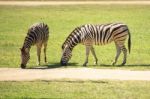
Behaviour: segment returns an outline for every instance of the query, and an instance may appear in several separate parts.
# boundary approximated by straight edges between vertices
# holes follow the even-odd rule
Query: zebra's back
[[[41,23],[37,23],[33,25],[28,29],[28,32],[26,38],[27,42],[29,39],[32,43],[32,45],[36,44],[37,43],[43,43],[47,41],[49,37],[49,28],[47,24]]]
[[[87,45],[88,44],[103,45],[107,44],[113,41],[120,41],[120,42],[125,40],[127,35],[128,35],[128,29],[127,25],[120,23],[110,23],[110,24],[94,25],[90,24],[82,25],[80,28],[80,32],[82,36],[81,35],[82,43]]]

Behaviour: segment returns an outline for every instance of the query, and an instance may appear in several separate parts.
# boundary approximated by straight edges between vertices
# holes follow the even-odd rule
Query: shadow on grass
[[[150,66],[150,64],[128,64],[124,66],[130,66],[128,67],[133,66]]]
[[[109,67],[131,67],[142,66],[140,67],[145,66],[150,66],[150,64],[132,64],[120,65],[109,65],[105,64],[101,64],[98,66]]]
[[[52,63],[50,64],[38,66],[27,68],[28,69],[46,69],[59,68],[64,67],[77,66],[77,63],[68,63],[68,65],[66,66],[61,66],[61,64],[59,63]]]
[[[26,68],[27,69],[44,69],[42,70],[47,69],[51,69],[56,68],[67,67],[65,68],[70,67],[84,67],[81,65],[76,65],[79,63],[68,63],[68,65],[66,66],[61,66],[61,64],[59,63],[48,63],[50,64],[38,66]],[[111,68],[124,67],[149,67],[150,65],[150,64],[133,64],[119,65],[118,65],[104,64],[99,64],[101,65],[87,65],[86,67],[92,68],[93,67],[105,67],[108,68],[106,67]]]

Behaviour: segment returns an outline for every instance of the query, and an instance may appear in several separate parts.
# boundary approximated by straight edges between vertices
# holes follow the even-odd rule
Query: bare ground
[[[0,81],[25,81],[42,80],[77,80],[108,80],[141,80],[150,81],[150,71],[136,71],[124,70],[120,70],[102,69],[84,68],[59,68],[47,69],[45,68],[41,69],[35,68],[37,69],[29,69],[11,68],[0,68]]]
[[[0,1],[0,5],[11,5],[26,6],[34,6],[49,5],[84,5],[88,4],[89,5],[96,5],[94,4],[101,5],[112,5],[114,4],[117,5],[115,4],[119,5],[117,4],[121,5],[125,4],[132,5],[150,5],[150,1]]]

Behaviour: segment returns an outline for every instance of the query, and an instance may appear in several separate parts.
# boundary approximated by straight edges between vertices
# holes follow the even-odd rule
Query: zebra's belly
[[[101,45],[99,46],[104,45],[111,43],[113,40],[110,39],[108,42],[107,40],[101,41],[93,41],[94,43],[92,44],[97,45]]]
[[[91,40],[89,40],[87,41],[81,42],[81,44],[86,45],[90,45],[88,46],[95,45],[99,45],[99,46],[108,44],[112,42],[114,40],[110,40],[105,42],[97,42],[94,40],[89,41]]]
[[[35,41],[31,44],[34,45],[40,45],[45,43],[45,41],[46,43],[48,39],[41,39],[43,40],[39,39]]]

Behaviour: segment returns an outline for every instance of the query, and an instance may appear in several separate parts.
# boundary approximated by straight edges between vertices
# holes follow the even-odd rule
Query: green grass
[[[116,68],[135,69],[144,70],[142,69],[150,70],[150,46],[149,48],[150,41],[149,36],[150,38],[150,28],[149,30],[150,24],[149,20],[150,18],[150,6],[142,5],[84,5],[75,5],[73,6],[44,6],[32,7],[10,6],[0,6],[0,63],[0,67],[19,67],[20,63],[20,52],[19,48],[22,47],[23,42],[26,35],[27,30],[32,23],[40,22],[44,22],[48,24],[50,28],[50,38],[49,38],[47,54],[48,58],[48,66],[57,67],[61,57],[61,46],[65,39],[74,28],[83,24],[91,23],[93,24],[97,24],[115,22],[122,22],[128,25],[131,32],[132,40],[132,48],[131,53],[128,57],[127,65],[123,67],[111,66],[112,61],[114,58],[116,50],[115,49],[114,43],[109,44],[105,46],[95,46],[96,53],[99,60],[99,65],[95,68]],[[73,67],[81,67],[85,59],[85,48],[83,45],[79,45],[74,48],[73,53],[72,59],[70,61]],[[31,52],[31,58],[28,67],[36,66],[36,59],[37,61],[36,52],[36,47],[32,47]],[[93,58],[90,54],[89,61],[89,67],[93,67]],[[122,54],[119,59],[118,64],[120,64],[122,60]],[[104,64],[101,67],[100,64]]]
[[[1,1],[139,1],[137,0],[0,0]],[[150,1],[148,0],[143,0],[146,1]]]
[[[5,99],[13,98],[22,99],[37,98],[41,98],[64,99],[149,99],[150,97],[150,82],[144,81],[77,81],[36,81],[32,82],[0,82],[0,98]]]

